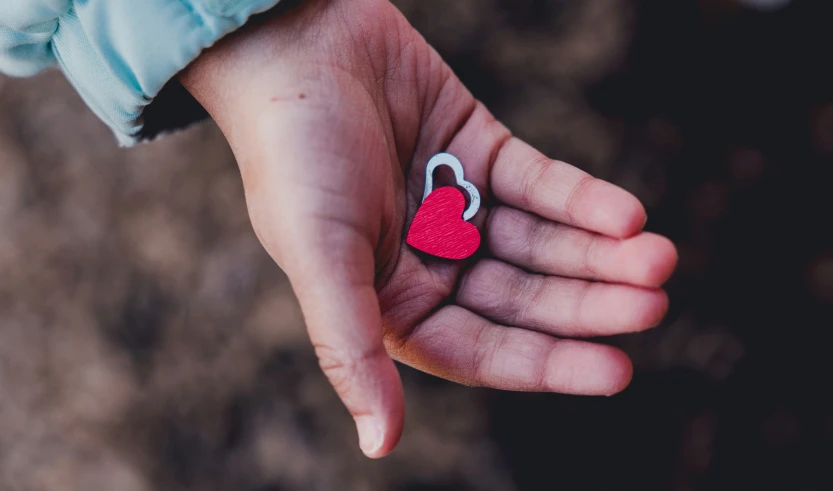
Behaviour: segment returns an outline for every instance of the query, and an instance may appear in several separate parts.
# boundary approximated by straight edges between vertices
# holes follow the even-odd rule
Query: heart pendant
[[[480,205],[480,196],[476,186],[464,180],[464,173],[462,165],[456,157],[446,153],[441,153],[432,158],[426,169],[426,183],[423,201],[414,218],[406,240],[407,244],[425,253],[445,259],[458,260],[470,257],[479,247],[481,239],[478,229],[467,221],[476,215]],[[466,190],[470,197],[469,208],[465,207],[466,200],[462,192],[455,187],[445,187],[433,191],[433,172],[439,165],[446,165],[454,171],[457,186]]]

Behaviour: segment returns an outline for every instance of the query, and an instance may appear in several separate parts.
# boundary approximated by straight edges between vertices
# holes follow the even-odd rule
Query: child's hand
[[[564,339],[609,335],[644,330],[658,324],[667,310],[667,297],[658,287],[668,278],[676,263],[676,250],[666,238],[641,232],[646,216],[636,198],[565,163],[550,160],[510,134],[468,91],[398,11],[385,0],[305,0],[299,8],[234,35],[207,52],[181,76],[184,83],[210,111],[230,141],[241,168],[252,221],[262,243],[287,274],[299,298],[322,367],[357,423],[364,452],[374,458],[391,452],[402,430],[404,405],[401,383],[391,357],[421,370],[465,384],[515,390],[609,395],[624,389],[632,375],[631,362],[621,350],[590,342]],[[455,154],[464,164],[467,179],[480,189],[485,205],[475,220],[484,235],[483,257],[469,264],[425,260],[404,244],[406,228],[421,202],[426,162],[441,150]]]

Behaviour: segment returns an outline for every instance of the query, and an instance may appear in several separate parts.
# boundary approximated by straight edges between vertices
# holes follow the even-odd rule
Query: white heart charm
[[[427,164],[425,180],[425,189],[423,202],[433,190],[433,174],[437,167],[444,165],[449,167],[453,170],[456,180],[456,184],[466,190],[470,197],[470,203],[463,215],[463,219],[467,221],[474,217],[480,208],[481,198],[478,190],[473,184],[465,180],[463,167],[460,161],[455,157],[448,153],[439,153],[432,158]]]

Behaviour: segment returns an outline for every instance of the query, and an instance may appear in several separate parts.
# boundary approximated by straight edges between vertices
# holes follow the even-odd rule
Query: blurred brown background
[[[406,431],[399,450],[380,463],[360,457],[352,424],[318,369],[286,278],[260,247],[250,227],[234,160],[218,130],[210,122],[134,150],[118,149],[107,129],[90,114],[59,73],[50,72],[30,80],[0,79],[0,491],[340,490],[833,489],[833,408],[829,332],[833,324],[833,238],[828,231],[833,204],[833,76],[828,68],[833,41],[833,1],[771,0],[397,0],[398,4],[475,92],[514,131],[554,157],[569,161],[635,192],[649,207],[648,229],[669,235],[680,247],[681,263],[670,288],[673,308],[666,323],[652,332],[613,340],[633,355],[638,370],[631,388],[619,396],[600,399],[506,393],[461,387],[403,368],[408,404]]]

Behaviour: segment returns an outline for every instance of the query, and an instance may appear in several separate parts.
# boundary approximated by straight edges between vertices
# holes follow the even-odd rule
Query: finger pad
[[[644,207],[637,198],[625,190],[605,181],[598,180],[587,190],[584,200],[585,205],[590,214],[590,223],[594,224],[596,229],[603,234],[619,238],[626,238],[634,236],[641,231],[646,221],[647,216]]]
[[[575,341],[564,340],[559,342],[559,346],[551,364],[547,368],[548,385],[555,391],[581,395],[610,395],[620,392],[629,384],[632,377],[633,369],[631,361],[627,355],[619,349],[604,345]]]
[[[667,281],[675,269],[677,262],[677,252],[673,243],[665,237],[649,233],[644,233],[622,243],[622,248],[617,256],[618,262],[626,267],[626,278],[634,284],[649,287],[658,287]]]
[[[632,325],[635,331],[653,328],[660,324],[667,312],[669,305],[667,294],[660,290],[648,291],[643,301],[642,305],[634,311],[634,320]]]
[[[596,290],[587,295],[580,324],[585,326],[595,335],[614,335],[641,331],[656,326],[664,317],[668,304],[667,296],[663,291],[622,285],[612,285],[598,284],[592,287]]]

